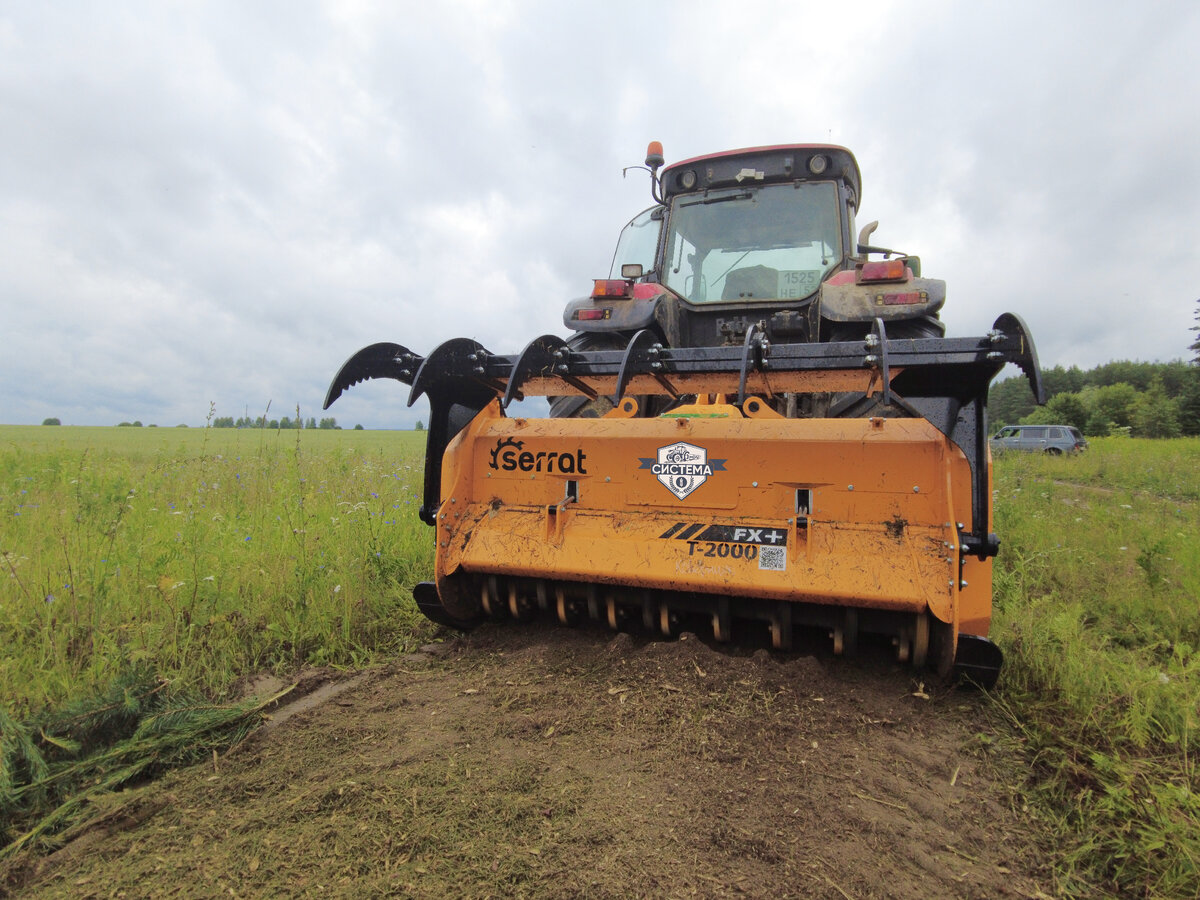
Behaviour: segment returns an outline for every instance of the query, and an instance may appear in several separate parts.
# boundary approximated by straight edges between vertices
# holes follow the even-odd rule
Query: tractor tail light
[[[624,298],[630,296],[630,285],[628,281],[617,279],[595,279],[592,298],[606,297],[611,298]]]
[[[863,263],[858,272],[857,283],[892,282],[908,281],[908,269],[904,258],[898,258],[880,261],[870,261]]]

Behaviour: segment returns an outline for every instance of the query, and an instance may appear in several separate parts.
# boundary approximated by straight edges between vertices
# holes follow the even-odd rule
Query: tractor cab
[[[667,211],[665,240],[661,240],[656,269],[660,282],[691,304],[762,302],[792,303],[813,297],[829,273],[847,266],[852,246],[850,236],[858,192],[857,166],[849,152],[838,148],[793,146],[734,152],[685,161],[665,169],[659,185]]]
[[[851,151],[832,145],[787,145],[730,151],[684,160],[662,169],[661,146],[653,142],[646,159],[656,205],[635,216],[622,230],[608,279],[599,280],[591,297],[571,302],[563,318],[568,326],[581,333],[614,332],[614,345],[640,328],[654,328],[667,346],[708,346],[741,342],[749,326],[762,321],[773,339],[804,342],[845,338],[869,330],[874,319],[920,321],[919,337],[943,333],[935,314],[944,299],[944,283],[921,279],[918,259],[864,244],[874,223],[855,241],[854,219],[861,197],[861,175]],[[863,278],[863,266],[871,252],[881,253],[895,265]]]

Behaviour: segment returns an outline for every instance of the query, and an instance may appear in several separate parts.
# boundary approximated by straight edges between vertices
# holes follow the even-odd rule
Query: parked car
[[[1064,425],[1014,425],[1004,427],[988,441],[993,452],[1012,450],[1035,452],[1043,452],[1053,455],[1083,451],[1089,445],[1077,428]]]

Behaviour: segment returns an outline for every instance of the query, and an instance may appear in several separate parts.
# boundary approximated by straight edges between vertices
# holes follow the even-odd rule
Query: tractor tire
[[[862,393],[836,393],[830,397],[827,416],[831,418],[900,418],[907,417],[911,414],[900,406],[882,404],[876,395],[869,397]],[[888,340],[942,338],[945,334],[945,324],[932,315],[895,322],[886,326]],[[822,339],[830,342],[863,341],[872,330],[870,323],[826,323],[828,328],[822,328]]]
[[[613,409],[612,397],[600,396],[593,399],[582,396],[575,395],[550,398],[550,418],[599,418]],[[619,332],[609,333],[578,332],[566,341],[570,349],[581,351],[624,350],[630,339],[628,335]]]
[[[885,325],[888,337],[893,340],[907,339],[940,338],[945,336],[945,325],[936,316],[925,316],[917,318],[898,321]],[[824,319],[821,334],[822,341],[835,342],[864,340],[872,330],[872,322],[831,322]]]

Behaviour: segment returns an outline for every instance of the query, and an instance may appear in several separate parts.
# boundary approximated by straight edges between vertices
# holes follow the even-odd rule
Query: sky
[[[322,413],[325,388],[344,360],[365,344],[392,340],[423,354],[450,337],[471,336],[496,353],[515,353],[544,332],[566,335],[561,308],[607,274],[619,229],[652,201],[642,164],[648,140],[661,140],[668,162],[714,151],[776,143],[830,142],[851,148],[864,175],[859,222],[881,220],[871,242],[921,255],[924,276],[947,280],[947,334],[983,334],[1001,312],[1018,312],[1032,329],[1043,366],[1187,358],[1197,308],[1200,236],[1200,5],[1190,0],[824,3],[501,0],[274,2],[0,2],[0,424],[116,424],[203,425],[208,416],[335,416],[342,427],[411,428],[428,407],[407,408],[408,388],[390,380],[359,385]]]

